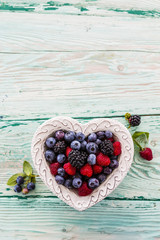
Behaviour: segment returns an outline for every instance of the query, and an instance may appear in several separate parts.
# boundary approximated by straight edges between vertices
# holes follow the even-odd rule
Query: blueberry
[[[86,150],[87,141],[86,143],[85,139],[81,144],[81,148],[82,150]]]
[[[18,176],[16,180],[17,184],[20,185],[24,183],[24,178],[22,176]]]
[[[102,142],[102,140],[98,139],[97,139],[95,143],[98,145]]]
[[[72,142],[75,138],[75,133],[72,131],[68,131],[67,133],[66,131],[64,138],[66,142]]]
[[[14,187],[14,191],[18,193],[22,191],[22,189],[20,185],[15,185]]]
[[[97,140],[97,136],[96,133],[91,133],[88,137],[88,141],[91,142],[95,142]]]
[[[49,148],[53,148],[53,146],[54,146],[56,142],[55,138],[51,137],[50,137],[45,141],[47,142],[45,142],[47,147]]]
[[[87,162],[91,165],[95,165],[96,163],[96,155],[94,154],[90,154],[88,157]]]
[[[64,186],[68,188],[69,189],[73,188],[72,187],[72,179],[66,179],[65,184],[64,182]]]
[[[82,132],[78,132],[77,134],[76,132],[76,140],[80,141],[78,142],[83,142],[85,138],[85,136]]]
[[[90,178],[88,181],[88,187],[92,189],[94,189],[98,187],[99,185],[99,180],[95,178]]]
[[[64,184],[64,180],[65,181],[63,177],[58,175],[56,175],[55,179],[58,184]]]
[[[97,177],[97,179],[98,179],[100,184],[106,180],[107,176],[106,175],[102,173],[103,174],[99,174]]]
[[[93,154],[97,153],[98,149],[98,145],[92,142],[88,142],[90,143],[87,143],[86,149],[88,153],[93,153]]]
[[[95,134],[97,134],[97,138],[101,140],[104,140],[105,136],[105,133],[102,131],[100,131]]]
[[[79,178],[74,178],[72,182],[73,187],[76,188],[80,188],[82,184],[82,180]]]
[[[105,175],[106,174],[108,175],[112,173],[112,169],[108,167],[105,167],[103,171]]]
[[[58,154],[57,157],[57,162],[61,163],[61,164],[65,162],[66,158],[65,154]]]
[[[50,163],[54,163],[53,162],[55,158],[55,154],[52,150],[48,150],[45,152],[45,156],[46,160]]]
[[[111,131],[105,131],[105,134],[106,138],[112,138],[113,135]]]
[[[65,176],[65,172],[64,168],[60,167],[60,169],[59,167],[57,171],[58,175],[59,175],[63,177]]]
[[[56,130],[55,136],[58,141],[61,140],[65,139],[64,138],[64,134],[65,135],[63,131],[62,130],[58,130],[57,132]]]
[[[31,182],[27,184],[27,189],[30,190],[34,190],[35,188],[35,184],[32,182]]]
[[[79,141],[75,140],[72,142],[71,143],[70,147],[75,150],[79,150],[81,147],[81,145]]]
[[[119,166],[119,162],[118,161],[114,159],[115,160],[111,160],[111,162],[109,166],[113,169],[117,168]]]

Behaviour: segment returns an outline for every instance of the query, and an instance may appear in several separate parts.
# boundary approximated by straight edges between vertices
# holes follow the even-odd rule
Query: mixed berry
[[[78,196],[87,196],[102,183],[105,181],[109,174],[111,174],[113,170],[119,166],[118,157],[121,153],[121,145],[119,141],[115,141],[113,134],[109,131],[101,131],[94,133],[89,134],[87,137],[81,132],[76,133],[72,131],[67,132],[62,130],[57,130],[53,135],[46,139],[45,146],[45,158],[48,163],[50,168],[51,174],[55,176],[56,183],[64,185],[67,188],[77,190]]]
[[[22,191],[23,194],[26,194],[30,191],[35,189],[35,183],[31,182],[27,182],[29,183],[25,185],[27,186],[22,189],[22,186],[24,183],[25,178],[21,176],[18,176],[16,180],[16,184],[17,183],[14,187],[14,191],[18,193],[20,193]]]
[[[141,122],[141,117],[138,115],[131,115],[130,113],[126,113],[125,115],[125,119],[127,120],[129,124],[129,128],[132,127],[139,126]]]
[[[38,177],[38,175],[33,174],[33,170],[32,167],[28,161],[24,161],[23,164],[23,172],[12,175],[7,182],[7,185],[12,186],[14,186],[14,191],[18,193],[22,192],[24,194],[28,194],[29,192],[30,191],[35,189],[36,177]],[[49,161],[50,161],[49,157],[48,160]],[[49,145],[50,147],[52,146],[50,145]]]

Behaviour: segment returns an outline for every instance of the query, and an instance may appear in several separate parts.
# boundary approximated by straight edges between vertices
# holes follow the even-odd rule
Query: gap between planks
[[[14,122],[29,121],[42,121],[40,120],[44,121],[43,120],[45,121],[51,118],[42,118],[26,119],[5,119],[5,116],[0,116],[0,121],[5,121],[9,122],[16,121]],[[124,118],[124,115],[120,115],[110,116],[106,115],[108,116],[101,116],[85,117],[72,117],[73,119],[82,120],[91,120],[96,118],[100,119],[105,118]],[[149,117],[160,116],[160,112],[159,114],[138,114],[142,117]],[[57,117],[56,115],[55,117]]]
[[[31,50],[28,52],[23,51],[19,52],[14,52],[0,51],[0,54],[19,54],[17,55],[24,54],[31,54],[52,53],[79,53],[83,52],[85,53],[90,52],[94,52],[92,53],[97,52],[125,52],[142,53],[155,53],[159,54],[160,52],[160,51],[144,50],[135,50],[123,49],[117,50],[119,49],[101,49],[93,50],[95,49],[92,49],[88,50],[33,50],[33,51]]]
[[[41,195],[7,195],[1,196],[0,194],[0,199],[5,198],[16,199],[23,200],[35,198],[38,199],[38,198],[43,199],[57,199],[58,197],[54,195],[53,196]],[[131,198],[123,197],[124,198],[112,197],[107,196],[107,197],[102,200],[105,201],[144,201],[149,202],[147,201],[154,202],[160,202],[160,198],[156,198],[148,199],[150,198],[145,198],[142,196]]]

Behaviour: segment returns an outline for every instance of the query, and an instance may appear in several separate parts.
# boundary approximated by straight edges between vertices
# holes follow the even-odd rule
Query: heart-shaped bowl
[[[134,150],[132,138],[128,130],[119,122],[115,120],[106,118],[102,119],[94,119],[89,122],[85,124],[80,124],[77,120],[67,117],[56,117],[46,121],[38,128],[33,137],[31,149],[32,158],[36,169],[39,175],[47,187],[58,197],[66,203],[77,210],[82,211],[94,205],[109,195],[122,181],[126,175],[130,168],[133,158]],[[51,174],[49,166],[46,160],[44,155],[45,149],[45,142],[48,137],[52,135],[56,131],[62,129],[68,131],[81,132],[88,136],[92,132],[104,131],[108,130],[112,132],[115,140],[121,142],[121,153],[119,156],[119,167],[115,169],[101,185],[97,188],[89,195],[84,197],[80,196],[73,190],[68,190],[65,186],[56,184],[55,177]]]

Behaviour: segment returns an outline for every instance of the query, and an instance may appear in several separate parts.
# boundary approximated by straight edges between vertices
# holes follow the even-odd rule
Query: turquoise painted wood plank
[[[129,1],[125,0],[118,1],[116,0],[112,1],[98,0],[99,1],[91,0],[87,1],[83,0],[82,1],[76,0],[71,0],[67,1],[61,0],[62,1],[36,0],[31,0],[24,2],[17,0],[12,1],[7,0],[3,0],[0,4],[0,11],[25,12],[50,13],[58,14],[87,15],[92,15],[109,16],[115,12],[120,14],[125,12],[127,16],[129,14],[145,17],[145,16],[158,17],[160,16],[160,11],[159,0],[151,2],[147,0],[139,2],[138,0]]]
[[[88,16],[56,15],[52,14],[44,15],[33,13],[15,13],[1,12],[0,17],[0,52],[10,52],[14,53],[31,52],[54,51],[101,50],[126,50],[160,52],[160,22],[158,18],[144,18],[136,16],[137,17],[130,16],[124,17],[125,13],[120,16],[115,11],[114,16],[108,16],[106,21],[104,17]]]
[[[136,154],[131,168],[127,176],[117,189],[108,197],[111,199],[147,199],[151,200],[156,199],[160,199],[159,195],[160,189],[160,177],[159,179],[160,172],[160,168],[159,161],[160,151],[159,147],[160,143],[160,127],[159,123],[160,121],[160,117],[142,117],[142,125],[136,130],[146,131],[150,131],[150,141],[149,146],[152,148],[154,156],[154,160],[150,162],[145,161]],[[44,121],[40,120],[38,121],[1,121],[0,133],[0,166],[1,164],[0,173],[0,187],[1,191],[0,197],[9,196],[18,196],[11,188],[6,185],[8,178],[13,174],[17,172],[21,172],[22,168],[22,164],[24,160],[28,160],[32,163],[30,151],[30,146],[32,137],[37,127]],[[52,194],[41,181],[39,178],[38,181],[36,191],[35,191],[26,196],[30,199],[30,198],[34,197],[44,197],[53,196]],[[115,118],[118,120],[125,124],[125,120],[121,118]],[[89,120],[83,120],[79,120],[83,123]]]
[[[121,239],[128,240],[126,239],[137,240],[141,239],[144,240],[158,240],[160,236],[159,225],[160,227],[160,202],[156,201],[120,201],[104,200],[91,208],[83,212],[78,212],[66,205],[57,198],[48,198],[42,199],[37,198],[31,199],[7,198],[0,198],[0,219],[1,239],[12,239],[16,240],[29,239],[35,239],[74,240],[80,239],[81,240],[87,239],[91,240],[104,239],[110,240]]]
[[[57,115],[67,115],[77,117],[97,117],[122,115],[127,111],[143,114],[160,114],[160,83],[159,79],[160,73],[160,57],[159,53],[120,51],[88,52],[62,52],[19,54],[0,54],[1,67],[0,72],[1,77],[0,88],[0,115],[4,115],[4,119],[23,119],[48,118]]]

